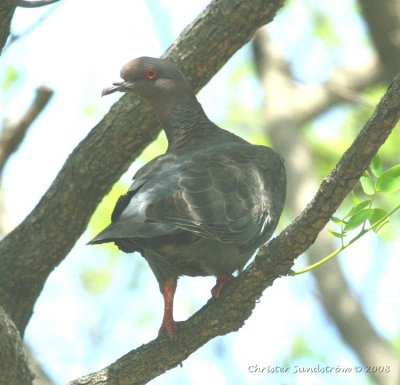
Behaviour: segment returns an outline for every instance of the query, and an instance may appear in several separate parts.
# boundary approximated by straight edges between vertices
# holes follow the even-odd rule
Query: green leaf
[[[2,89],[7,90],[20,78],[20,74],[19,73],[14,67],[8,66],[4,69],[5,76],[3,80],[2,79],[1,87]]]
[[[343,219],[333,216],[331,219],[333,222],[341,226],[344,226],[346,223]]]
[[[368,220],[371,226],[375,224],[388,214],[389,213],[385,210],[380,208],[374,208],[372,213]],[[376,234],[383,226],[385,224],[389,221],[387,220],[377,226],[373,229]]]
[[[379,177],[382,173],[382,161],[379,155],[377,154],[375,154],[370,165],[371,170],[373,174],[377,177]]]
[[[374,195],[375,193],[375,189],[374,184],[368,171],[365,171],[363,175],[360,179],[360,182],[362,187],[365,194],[370,195]]]
[[[373,225],[387,215],[388,213],[387,211],[381,208],[375,208],[372,213],[368,220],[369,220],[370,224]]]
[[[357,205],[352,208],[345,216],[344,219],[347,218],[348,218],[354,215],[363,209],[367,207],[371,204],[372,200],[370,199],[369,199],[361,202]]]
[[[354,205],[358,205],[360,202],[359,198],[357,196],[353,190],[352,193],[352,200],[354,204]]]
[[[400,189],[400,165],[396,165],[387,170],[379,176],[376,183],[376,187],[378,191],[387,192],[393,192],[399,189]]]
[[[330,229],[328,229],[329,233],[333,235],[334,237],[342,239],[343,238],[347,236],[347,234],[343,233],[339,233],[334,231]]]
[[[358,227],[364,223],[365,221],[369,219],[373,212],[373,209],[362,209],[362,210],[358,212],[350,218],[344,228],[344,232],[346,232],[354,229]]]

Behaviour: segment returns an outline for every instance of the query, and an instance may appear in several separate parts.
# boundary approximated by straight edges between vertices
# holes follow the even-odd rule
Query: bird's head
[[[123,80],[122,82],[116,82],[110,87],[103,89],[102,96],[110,94],[117,91],[124,92],[132,92],[137,94],[142,97],[155,107],[159,106],[159,102],[164,103],[175,100],[180,102],[193,99],[194,95],[190,85],[181,71],[177,66],[168,60],[148,57],[139,57],[129,62],[122,67],[120,75]]]

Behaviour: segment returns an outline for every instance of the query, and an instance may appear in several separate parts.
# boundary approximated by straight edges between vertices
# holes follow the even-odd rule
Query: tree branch
[[[11,316],[22,334],[31,315],[33,306],[49,274],[63,259],[87,225],[91,215],[102,198],[144,148],[154,139],[160,130],[154,114],[136,95],[124,95],[72,153],[50,188],[30,215],[0,243],[0,302]],[[170,48],[165,56],[177,63],[187,76],[197,92],[237,50],[251,38],[259,27],[272,19],[282,4],[282,0],[214,0],[182,34]]]
[[[265,38],[265,33],[259,32],[254,46],[257,50],[255,56],[256,64],[261,80],[264,85],[265,99],[265,125],[274,147],[282,154],[286,161],[286,169],[290,180],[286,210],[293,214],[301,211],[306,202],[305,198],[310,191],[315,191],[318,185],[315,170],[315,159],[299,131],[298,123],[306,120],[302,115],[292,118],[293,111],[289,104],[285,117],[284,112],[276,109],[274,99],[289,101],[293,100],[292,92],[301,93],[305,90],[295,88],[287,70],[288,64],[278,52],[271,52],[271,44]],[[373,328],[356,298],[351,293],[336,259],[327,264],[313,271],[319,287],[321,302],[347,343],[351,346],[365,365],[382,361],[392,369],[389,373],[371,373],[377,384],[400,383],[400,361],[390,344],[378,335]],[[324,231],[318,238],[315,244],[306,252],[314,263],[335,250],[332,240]],[[278,88],[278,84],[271,89],[270,78],[277,79],[282,78],[279,85],[279,92],[274,92]],[[281,120],[286,122],[284,135],[279,135],[282,128]],[[310,96],[306,92],[304,96],[306,110]],[[351,84],[355,79],[350,79],[342,84]],[[320,100],[316,99],[311,105],[318,105]],[[270,123],[278,122],[277,126]],[[289,142],[286,137],[292,138]],[[370,79],[371,75],[365,78]]]
[[[0,0],[0,54],[4,52],[4,48],[7,42],[10,43],[6,46],[8,47],[22,36],[28,33],[50,15],[48,14],[42,16],[25,31],[20,35],[12,35],[8,41],[10,34],[10,29],[11,21],[17,6],[21,7],[30,8],[35,8],[47,5],[58,2],[60,0],[44,0],[36,1],[14,0]]]
[[[309,248],[335,211],[368,166],[373,156],[390,134],[400,117],[400,73],[391,85],[370,119],[333,170],[324,180],[314,198],[300,216],[277,237],[261,248],[254,261],[247,269],[236,278],[228,282],[225,289],[217,300],[210,299],[208,303],[188,320],[179,324],[179,341],[173,342],[165,335],[123,356],[109,367],[69,383],[69,385],[116,385],[122,383],[129,385],[143,384],[179,364],[197,349],[213,338],[239,329],[250,315],[257,301],[267,287],[271,286],[274,280],[280,276],[289,274],[295,258]]]
[[[18,384],[31,384],[35,376],[39,382],[34,382],[41,385],[47,384],[52,385],[38,363],[22,343],[19,333],[15,326],[5,313],[0,305],[0,345],[4,356],[0,353],[0,382],[9,385]],[[19,146],[23,141],[28,130],[32,124],[47,105],[53,94],[53,91],[46,87],[42,86],[37,88],[35,98],[23,116],[17,121],[12,123],[5,121],[0,136],[0,175],[5,165],[14,151],[16,151]],[[0,234],[2,238],[9,230],[5,224],[7,222],[2,200],[0,198],[0,205],[2,208],[0,211]],[[33,368],[35,375],[31,373],[29,366]],[[6,344],[4,341],[6,336],[9,340]],[[12,346],[17,350],[13,351],[10,347]],[[10,369],[15,367],[15,370]]]
[[[337,259],[333,259],[330,263],[315,270],[314,274],[317,280],[319,289],[321,294],[321,301],[327,313],[334,322],[340,333],[343,338],[356,353],[364,365],[384,365],[390,368],[390,372],[385,373],[375,372],[369,373],[377,385],[400,384],[400,359],[398,354],[387,340],[380,336],[373,327],[362,308],[358,299],[354,297],[346,281]],[[309,253],[311,261],[320,260],[321,253],[317,251],[317,247],[314,247]],[[318,245],[325,252],[330,244],[326,235]]]
[[[49,5],[57,2],[61,0],[39,0],[35,1],[23,0],[15,0],[16,4],[18,7],[27,8],[36,8]]]
[[[3,129],[0,135],[0,173],[1,173],[7,161],[13,152],[15,152],[24,138],[30,126],[43,110],[46,106],[53,95],[53,91],[46,87],[42,86],[37,88],[35,98],[30,106],[22,117],[17,122],[4,122]]]
[[[26,353],[28,362],[31,369],[33,373],[35,378],[34,377],[33,385],[55,385],[55,384],[50,378],[46,372],[43,368],[41,364],[36,358],[30,348],[25,344],[24,348]],[[10,385],[12,384],[8,384],[6,385]]]
[[[32,385],[33,375],[28,366],[23,344],[18,331],[14,324],[0,305],[0,344],[1,348],[0,353],[0,383],[6,385]]]
[[[14,0],[2,0],[0,3],[0,55],[4,47],[10,34],[10,29],[11,21],[15,11],[16,7]]]
[[[277,47],[269,40],[265,27],[257,33],[253,42],[253,51],[255,59],[256,68],[262,82],[266,94],[265,98],[268,102],[268,114],[268,125],[283,128],[289,125],[300,127],[324,112],[331,107],[344,102],[363,102],[359,94],[367,87],[383,79],[383,74],[379,67],[377,59],[372,58],[361,67],[353,68],[346,67],[337,69],[331,76],[329,80],[322,84],[299,86],[290,74],[289,65]],[[285,97],[277,98],[273,95],[285,93]]]
[[[18,34],[11,33],[8,41],[6,46],[3,50],[3,52],[7,49],[13,44],[22,38],[23,38],[28,35],[39,26],[48,18],[52,15],[51,14],[59,7],[51,7],[31,24],[30,24],[28,28]]]
[[[367,24],[370,36],[384,68],[385,80],[390,81],[399,70],[400,56],[400,0],[358,0],[363,16]]]

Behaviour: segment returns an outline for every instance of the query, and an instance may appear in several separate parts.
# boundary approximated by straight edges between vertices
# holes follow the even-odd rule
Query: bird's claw
[[[226,281],[227,281],[233,278],[231,274],[221,274],[221,275],[217,277],[217,280],[215,286],[213,287],[211,291],[212,297],[216,299],[219,298],[221,291]]]
[[[158,336],[159,335],[160,336],[165,331],[167,332],[169,336],[172,341],[176,341],[178,339],[177,324],[174,320],[164,321],[166,320],[164,320],[159,330]]]

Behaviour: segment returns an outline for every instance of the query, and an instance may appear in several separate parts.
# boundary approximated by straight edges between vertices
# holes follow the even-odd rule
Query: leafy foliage
[[[392,167],[383,172],[383,165],[380,157],[377,153],[370,164],[371,173],[366,171],[360,179],[361,186],[366,199],[361,200],[353,190],[352,195],[352,199],[353,205],[347,213],[341,217],[335,216],[331,218],[331,222],[339,226],[339,231],[328,229],[329,233],[334,237],[340,239],[341,247],[318,262],[301,270],[291,273],[295,275],[307,272],[321,265],[337,255],[366,234],[372,230],[377,234],[389,221],[389,219],[394,213],[400,209],[400,203],[388,212],[385,208],[376,206],[377,196],[383,193],[392,193],[400,190],[400,164]],[[358,233],[354,236],[348,242],[344,243],[344,238],[350,236],[355,229],[360,229]]]
[[[354,206],[341,219],[335,217],[331,220],[341,227],[340,237],[342,240],[344,236],[348,235],[347,232],[354,230],[361,226],[364,232],[368,221],[371,228],[376,233],[388,222],[391,215],[400,208],[397,206],[390,212],[381,207],[377,207],[374,203],[377,199],[378,193],[392,193],[400,189],[400,165],[394,166],[383,172],[382,160],[378,154],[373,159],[370,166],[371,173],[366,171],[360,179],[360,183],[362,187],[364,194],[371,198],[360,201],[360,200],[354,192],[352,193]]]

